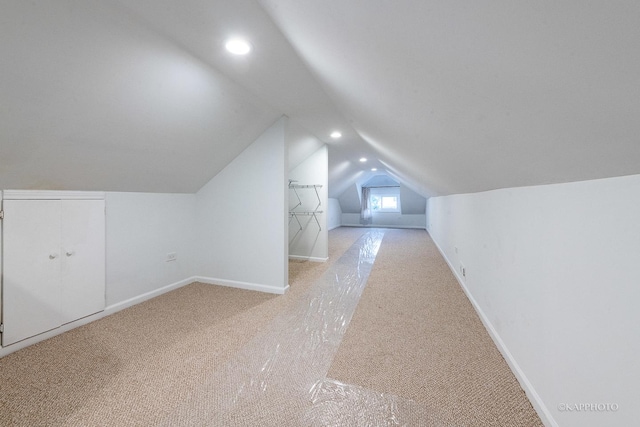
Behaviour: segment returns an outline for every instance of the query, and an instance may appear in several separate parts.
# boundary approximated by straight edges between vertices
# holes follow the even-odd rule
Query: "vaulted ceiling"
[[[283,113],[290,117],[299,133],[313,135],[290,149],[290,161],[295,166],[323,142],[330,144],[330,196],[337,197],[356,180],[365,180],[374,166],[425,196],[481,191],[498,188],[572,181],[640,173],[640,3],[629,0],[606,2],[563,1],[359,0],[53,0],[45,2],[2,0],[0,10],[0,188],[47,188],[127,191],[192,192],[207,182]],[[246,57],[232,57],[223,49],[224,39],[239,34],[250,40],[254,50]],[[344,134],[339,141],[328,136],[336,128]],[[367,156],[366,167],[357,160]]]

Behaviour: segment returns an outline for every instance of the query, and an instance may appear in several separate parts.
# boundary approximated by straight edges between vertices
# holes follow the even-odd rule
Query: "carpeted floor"
[[[342,382],[408,398],[421,404],[445,426],[543,426],[516,379],[486,331],[479,318],[426,231],[408,230],[387,230],[372,271],[356,311],[327,376]]]
[[[330,260],[326,263],[290,262],[290,290],[284,297],[200,284],[193,284],[22,350],[0,359],[0,426],[149,426],[162,424],[179,407],[183,409],[204,376],[219,369],[231,360],[255,337],[265,330],[278,315],[299,305],[311,285],[367,230],[355,228],[340,228],[330,232]],[[419,403],[434,413],[443,425],[493,425],[536,426],[541,425],[525,396],[425,232],[389,230],[385,236],[366,288],[329,373],[331,378],[377,391],[388,392]],[[283,411],[281,406],[265,405],[275,411]],[[265,413],[266,426],[271,418]]]

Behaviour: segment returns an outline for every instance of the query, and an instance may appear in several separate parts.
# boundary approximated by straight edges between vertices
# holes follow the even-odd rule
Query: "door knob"
[[[49,259],[53,259],[52,260],[58,257],[58,254],[54,253],[53,253],[49,255]]]
[[[66,254],[67,257],[69,257],[73,255],[74,255],[75,252],[73,251],[67,251]]]

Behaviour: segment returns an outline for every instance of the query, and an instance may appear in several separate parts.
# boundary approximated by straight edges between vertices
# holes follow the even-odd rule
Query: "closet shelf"
[[[322,185],[311,184],[311,185],[294,184],[290,183],[289,186],[289,188],[322,188]]]
[[[298,225],[300,231],[304,230],[302,224],[298,218],[298,216],[312,216],[316,222],[320,232],[321,228],[317,215],[323,213],[323,211],[318,209],[322,203],[318,192],[318,188],[322,188],[323,185],[319,184],[296,184],[297,180],[289,180],[289,188],[292,189],[297,199],[297,204],[289,209],[289,223],[294,217]],[[299,195],[297,189],[313,189],[317,199],[317,205],[311,210],[295,210],[303,204],[300,194]]]
[[[310,211],[297,211],[291,210],[293,211],[289,211],[289,214],[296,215],[304,215],[308,216],[309,215],[313,215],[323,213],[323,211],[322,210]]]

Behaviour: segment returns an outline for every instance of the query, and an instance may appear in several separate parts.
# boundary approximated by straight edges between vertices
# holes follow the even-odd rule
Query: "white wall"
[[[348,188],[340,195],[338,199],[341,207],[342,212],[347,213],[353,213],[360,212],[361,208],[361,187],[356,183],[348,186]]]
[[[30,345],[196,280],[212,283],[283,294],[288,287],[287,202],[287,183],[285,141],[284,136],[286,119],[281,119],[268,130],[196,194],[128,193],[106,192],[106,310],[4,348],[0,348],[0,357]],[[176,253],[176,260],[167,262],[167,255]]]
[[[297,122],[293,120],[289,119],[287,125],[286,137],[288,162],[288,170],[292,171],[318,150],[326,144],[320,140],[308,131]]]
[[[297,185],[321,185],[317,190],[318,196],[313,188],[301,188],[296,190],[302,204],[296,207],[298,200],[292,188],[288,192],[289,201],[288,208],[297,211],[308,211],[319,210],[323,212],[316,215],[317,221],[311,216],[296,216],[303,229],[301,229],[295,217],[290,219],[288,228],[289,242],[289,256],[293,258],[299,258],[317,261],[326,261],[328,257],[328,236],[327,221],[328,199],[328,150],[325,144],[289,173],[289,179],[295,180]],[[317,208],[319,196],[320,206]]]
[[[386,212],[372,212],[372,222],[371,226],[380,227],[411,228],[415,228],[424,229],[426,222],[426,199],[422,196],[416,193],[405,185],[401,184],[399,186],[401,212],[394,213]],[[351,186],[340,196],[339,201],[342,212],[341,217],[341,225],[348,226],[361,226],[360,219],[360,196],[361,188],[356,184]],[[381,178],[385,175],[379,175]]]
[[[196,238],[195,219],[196,198],[194,194],[119,193],[106,193],[106,300],[107,306],[113,305],[186,279],[195,275],[196,271],[194,243]],[[178,258],[174,261],[166,262],[168,253],[176,253]]]
[[[105,194],[106,206],[106,307],[103,311],[0,349],[0,357],[74,328],[193,281],[196,266],[195,262],[194,241],[196,236],[195,221],[196,196],[191,194],[127,193],[107,192]],[[167,262],[168,253],[177,253],[176,261]]]
[[[3,259],[3,245],[1,242],[3,242],[3,228],[4,227],[0,226],[0,261]],[[2,298],[2,294],[0,291],[0,319],[2,319],[2,305],[3,307]],[[2,210],[3,202],[3,191],[0,191],[0,210]],[[0,262],[0,279],[1,278],[3,274],[3,262]],[[0,223],[1,225],[1,221],[0,219]]]
[[[331,230],[341,226],[342,224],[342,211],[340,205],[339,200],[334,198],[328,198],[327,221],[327,229]]]
[[[425,214],[426,210],[426,198],[410,189],[404,185],[400,185],[401,212],[406,215],[421,214]]]
[[[371,226],[380,227],[409,228],[418,228],[423,229],[425,228],[426,218],[425,214],[416,214],[412,215],[397,213],[381,213],[379,212],[372,215],[372,222]],[[362,226],[360,223],[360,213],[342,213],[342,226]]]
[[[624,177],[554,185],[506,189],[474,194],[430,198],[428,202],[429,231],[456,272],[462,262],[466,270],[466,279],[459,276],[477,309],[547,425],[576,426],[628,426],[637,424],[637,401],[640,394],[640,366],[637,362],[640,349],[640,248],[640,175]],[[616,412],[561,411],[559,404],[618,404],[619,408]]]
[[[196,195],[197,256],[197,271],[202,280],[276,293],[284,293],[288,287],[287,240],[287,157],[285,139],[286,118],[281,118],[199,191]]]

